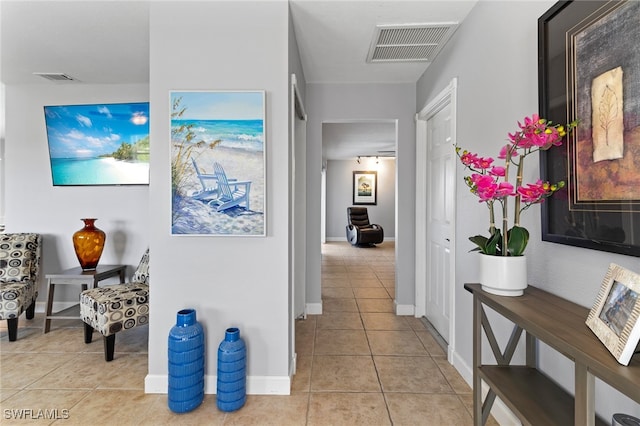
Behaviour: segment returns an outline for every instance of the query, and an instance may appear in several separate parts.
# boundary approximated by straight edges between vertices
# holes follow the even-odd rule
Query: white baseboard
[[[318,303],[307,303],[306,306],[306,314],[309,315],[322,315],[323,308],[322,307],[322,302]]]
[[[410,305],[398,304],[394,301],[396,315],[403,316],[414,316],[415,309],[415,305]]]
[[[247,394],[260,395],[290,395],[291,379],[287,376],[249,376],[247,379]],[[150,374],[145,377],[145,393],[152,394],[168,394],[168,375],[152,375]],[[217,376],[205,375],[205,394],[215,394],[217,385]]]
[[[492,408],[491,413],[498,423],[502,426],[517,426],[522,425],[520,421],[500,399],[498,396],[496,398]],[[455,350],[451,355],[452,364],[460,374],[469,386],[473,387],[473,375],[471,367],[467,365]],[[483,400],[490,388],[483,382],[482,388]]]

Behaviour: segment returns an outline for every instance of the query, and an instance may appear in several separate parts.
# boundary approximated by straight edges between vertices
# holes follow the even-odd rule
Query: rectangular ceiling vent
[[[445,23],[411,24],[391,25],[377,25],[374,36],[366,61],[370,63],[391,62],[431,62],[458,27],[458,22],[447,22]]]
[[[51,81],[76,81],[74,78],[67,75],[63,73],[44,73],[34,72],[33,74],[41,77]]]

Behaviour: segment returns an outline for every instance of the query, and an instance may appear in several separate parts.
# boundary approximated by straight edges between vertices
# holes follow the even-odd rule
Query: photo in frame
[[[170,96],[171,118],[171,165],[172,199],[171,235],[248,236],[265,236],[265,186],[265,91],[171,91]]]
[[[621,365],[628,365],[640,341],[640,275],[618,265],[611,263],[608,269],[595,302],[586,320],[587,325],[617,360]]]
[[[353,171],[353,205],[377,205],[377,171]]]
[[[558,124],[579,120],[578,128],[567,138],[566,144],[540,152],[541,179],[553,182],[564,181],[566,186],[542,204],[542,240],[640,257],[640,172],[636,164],[640,163],[640,52],[635,46],[640,45],[640,2],[626,1],[563,1],[556,4],[540,18],[538,24],[539,46],[539,115]]]

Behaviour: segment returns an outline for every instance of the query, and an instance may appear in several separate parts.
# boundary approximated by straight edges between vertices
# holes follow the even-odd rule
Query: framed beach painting
[[[149,102],[144,102],[127,103],[44,106],[44,112],[53,186],[116,185],[149,185]]]
[[[265,202],[265,91],[171,91],[171,166],[172,198],[171,235],[246,236],[266,236]]]
[[[377,171],[353,171],[353,205],[377,205]]]
[[[556,123],[566,123],[579,119],[579,125],[564,145],[540,152],[542,179],[554,182],[564,180],[566,186],[542,204],[542,240],[547,241],[640,257],[640,122],[640,43],[640,1],[561,1],[540,17],[538,24],[539,44],[539,101],[540,115]]]

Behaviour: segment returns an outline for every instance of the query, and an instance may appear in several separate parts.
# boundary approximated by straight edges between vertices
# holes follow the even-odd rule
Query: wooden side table
[[[46,277],[48,284],[48,294],[43,333],[50,332],[51,321],[55,319],[80,319],[79,304],[70,307],[55,313],[53,311],[53,305],[55,285],[80,285],[83,291],[88,289],[88,286],[92,284],[93,288],[97,287],[99,282],[108,278],[118,276],[121,284],[125,282],[126,265],[98,265],[96,269],[91,271],[84,271],[79,267],[68,269],[56,274],[47,274]]]

